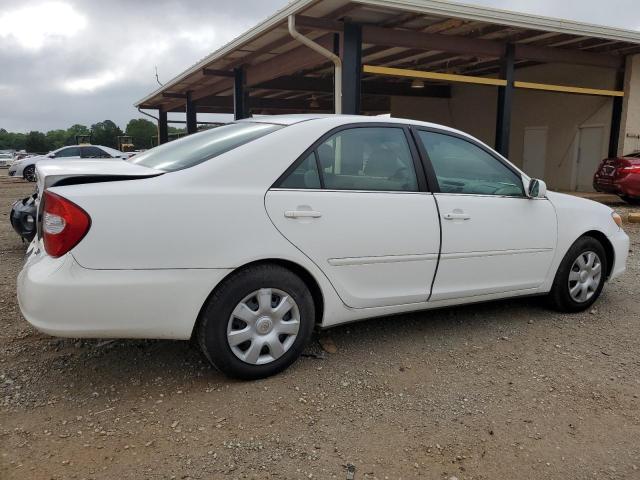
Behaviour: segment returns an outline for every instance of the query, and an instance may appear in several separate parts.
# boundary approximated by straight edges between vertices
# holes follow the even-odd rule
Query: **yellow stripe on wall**
[[[377,66],[363,65],[363,72],[370,74],[419,79],[435,80],[451,82],[477,84],[503,87],[507,85],[507,80],[464,75],[448,74]],[[517,88],[565,93],[588,95],[618,97],[624,97],[624,92],[620,91],[577,87],[538,83],[517,81],[513,84]]]
[[[506,80],[490,78],[472,76],[449,74],[430,72],[375,66],[366,65],[362,68],[364,73],[400,77],[435,80],[464,83],[478,84],[494,86],[507,86]]]
[[[624,97],[624,91],[620,91],[596,89],[546,84],[527,82],[515,81],[515,87],[517,88],[537,90],[549,91],[565,93],[569,93],[587,95],[589,95],[619,97]]]

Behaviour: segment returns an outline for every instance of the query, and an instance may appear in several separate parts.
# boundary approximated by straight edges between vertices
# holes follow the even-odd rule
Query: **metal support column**
[[[608,155],[611,158],[617,157],[620,154],[624,154],[624,152],[619,152],[621,127],[624,101],[624,97],[614,97],[613,100],[612,119]],[[625,70],[618,70],[616,78],[616,90],[624,90],[625,86]]]
[[[361,89],[362,67],[362,29],[360,25],[346,22],[344,25],[344,30],[342,54],[343,65],[342,76],[342,113],[356,115],[361,113]]]
[[[235,69],[234,70],[234,116],[236,120],[238,120],[250,117],[248,102],[248,94],[246,86],[246,72],[244,67],[240,67]]]
[[[197,116],[196,105],[192,98],[192,91],[188,91],[186,97],[186,122],[187,134],[192,134],[197,132]]]
[[[496,127],[496,137],[495,148],[503,156],[508,158],[509,152],[511,124],[512,109],[515,86],[515,47],[512,43],[506,46],[505,58],[503,58],[501,70],[501,78],[506,79],[507,83],[506,87],[499,87],[497,122]]]
[[[158,144],[160,145],[168,142],[168,122],[167,113],[164,109],[159,109],[158,124]]]

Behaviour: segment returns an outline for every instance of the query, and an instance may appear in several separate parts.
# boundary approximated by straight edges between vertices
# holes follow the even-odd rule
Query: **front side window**
[[[320,188],[321,180],[315,176],[319,165],[321,178],[324,182],[324,188],[331,190],[379,191],[393,192],[398,191],[415,192],[419,190],[416,172],[407,138],[402,128],[386,127],[368,127],[342,130],[325,141],[287,177],[277,186],[281,188]],[[301,181],[304,175],[308,181]]]
[[[55,153],[55,158],[77,157],[81,156],[80,155],[80,148],[78,147],[69,147],[61,150]]]
[[[484,150],[470,142],[450,135],[424,131],[419,131],[419,136],[426,150],[434,169],[441,193],[450,193],[505,196],[524,196],[522,178],[496,158]]]
[[[135,164],[167,172],[180,170],[192,167],[239,147],[284,127],[280,125],[248,122],[240,122],[222,126],[191,135],[162,145],[132,157],[129,161]]]

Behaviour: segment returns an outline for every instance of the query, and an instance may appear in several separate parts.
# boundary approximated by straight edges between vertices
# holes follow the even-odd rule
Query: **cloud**
[[[61,2],[45,2],[20,7],[0,14],[0,38],[12,40],[24,49],[35,51],[40,49],[47,43],[51,41],[55,42],[75,36],[87,26],[87,18],[75,10],[72,5]]]
[[[90,77],[81,78],[65,81],[62,86],[62,88],[72,94],[77,93],[89,93],[105,87],[123,78],[123,72],[104,71]]]
[[[77,123],[89,124],[109,118],[123,127],[129,119],[140,117],[132,104],[157,88],[154,69],[157,65],[161,82],[166,82],[232,39],[287,4],[287,0],[0,0],[0,128],[22,131],[61,128]],[[611,3],[587,0],[463,0],[468,3],[511,9],[633,29],[640,14],[640,3],[636,0],[616,0],[616,8],[611,8]]]

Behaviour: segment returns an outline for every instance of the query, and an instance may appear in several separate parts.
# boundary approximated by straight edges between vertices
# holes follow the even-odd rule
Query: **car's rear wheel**
[[[23,172],[23,178],[26,180],[30,182],[36,182],[36,180],[35,165],[26,166]]]
[[[592,237],[582,237],[576,241],[567,253],[558,270],[549,298],[553,307],[563,312],[579,312],[590,308],[598,299],[606,282],[607,259],[604,247],[598,240]]]
[[[623,200],[627,203],[633,205],[640,205],[640,198],[636,198],[627,196],[621,196],[622,200]]]
[[[229,376],[242,379],[255,379],[267,377],[278,373],[290,366],[302,353],[312,334],[315,321],[314,303],[309,289],[299,277],[285,268],[275,265],[257,265],[235,273],[223,282],[210,297],[202,312],[197,332],[198,342],[204,354],[215,367]]]

